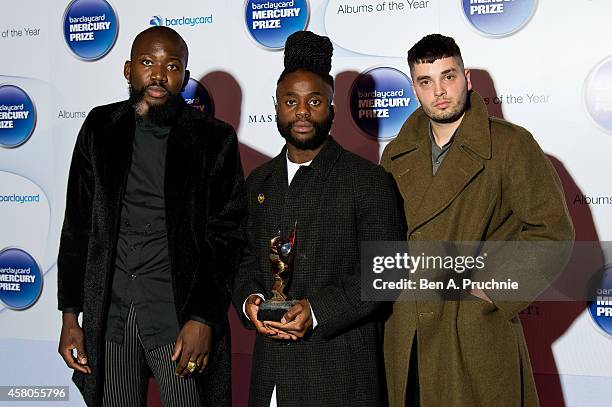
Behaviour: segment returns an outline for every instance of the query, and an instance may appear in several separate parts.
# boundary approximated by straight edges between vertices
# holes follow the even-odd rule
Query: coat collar
[[[342,153],[343,149],[330,135],[325,145],[313,160],[309,167],[322,179],[326,179],[337,160]],[[286,161],[287,148],[285,145],[279,154],[273,158],[265,176],[266,177],[273,173],[281,173],[285,174],[285,183],[287,174]]]
[[[405,200],[406,215],[411,231],[424,224],[446,209],[461,192],[484,168],[484,161],[491,159],[491,139],[488,116],[484,102],[476,92],[470,92],[470,105],[458,129],[448,154],[435,176],[432,175],[431,152],[431,140],[429,136],[429,119],[421,108],[412,114],[402,128],[396,140],[389,144],[391,164],[391,170],[395,175]]]
[[[330,135],[329,138],[325,145],[313,160],[310,166],[317,174],[322,179],[326,179],[342,152],[342,148]]]
[[[178,116],[172,127],[171,133],[178,134],[181,141],[191,147],[195,147],[199,146],[197,134],[195,130],[195,120],[192,109],[184,103],[179,108]],[[131,130],[134,126],[135,112],[128,100],[124,100],[115,110],[110,113],[110,121],[101,129],[106,132],[113,132],[118,127]]]
[[[130,105],[128,100],[124,100],[126,101],[121,102],[117,108],[110,114],[110,121],[106,127],[112,126],[116,124],[121,121],[125,117],[135,118],[135,114],[133,109]]]
[[[487,160],[491,158],[491,136],[489,126],[483,126],[483,122],[488,122],[488,112],[481,96],[475,91],[469,91],[469,107],[457,131],[455,142],[460,144],[468,148],[476,154]],[[389,157],[393,159],[406,153],[418,148],[429,148],[430,139],[427,137],[430,120],[425,114],[421,106],[407,119],[394,142],[390,146],[390,153]]]
[[[196,131],[196,121],[198,116],[186,105],[181,108],[178,119],[171,129],[167,145],[164,183],[165,187],[166,213],[173,216],[178,213],[184,197],[189,189],[198,182],[196,178],[201,169],[205,148],[204,141],[205,137],[198,137],[202,131]],[[120,208],[131,164],[135,131],[135,112],[127,101],[119,103],[118,107],[108,114],[108,122],[101,127],[98,147],[106,156],[113,158],[106,160],[105,174],[109,194],[115,198],[111,200],[117,203],[117,208]],[[169,225],[175,220],[168,218]]]

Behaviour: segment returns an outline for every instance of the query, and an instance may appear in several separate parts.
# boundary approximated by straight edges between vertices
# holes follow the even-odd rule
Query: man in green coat
[[[560,181],[551,164],[528,131],[506,121],[488,116],[486,107],[480,95],[471,89],[470,72],[464,68],[459,48],[452,38],[434,34],[422,38],[408,53],[413,89],[421,105],[407,120],[396,139],[386,146],[381,163],[393,176],[403,197],[409,241],[454,241],[571,242],[574,236]],[[528,354],[518,314],[528,301],[502,301],[494,290],[468,289],[462,295],[473,300],[397,301],[385,329],[385,359],[390,407],[415,406],[535,406],[539,404]],[[568,251],[564,251],[555,267],[543,267],[532,260],[518,259],[510,267],[528,275],[531,283],[545,289],[562,267]]]

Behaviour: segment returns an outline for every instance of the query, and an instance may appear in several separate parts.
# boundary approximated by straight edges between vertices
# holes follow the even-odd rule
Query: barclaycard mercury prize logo
[[[0,86],[0,146],[7,148],[12,148],[17,147],[25,143],[31,137],[36,125],[36,110],[33,101],[25,91],[17,86],[6,84]]]
[[[118,22],[116,14],[111,5],[105,0],[73,0],[67,7],[64,17],[64,38],[69,48],[74,55],[79,58],[88,61],[92,61],[100,59],[110,52],[114,45],[118,35]]]
[[[584,94],[587,111],[595,123],[604,131],[608,133],[612,133],[612,56],[610,56],[596,66],[591,72],[587,78],[585,83]]]
[[[250,36],[262,47],[273,50],[278,50],[283,48],[286,40],[293,32],[304,30],[308,24],[309,16],[309,5],[308,0],[292,0],[288,1],[268,0],[247,0],[245,6],[245,22]]]
[[[589,302],[588,308],[591,317],[596,326],[604,333],[612,337],[612,264],[608,264],[604,269],[602,276],[601,283],[594,288],[595,292],[591,293],[591,294],[595,299]]]
[[[0,301],[10,308],[17,310],[22,310],[31,307],[38,299],[42,291],[43,283],[41,270],[37,263],[31,255],[24,250],[16,248],[8,248],[0,251]]]
[[[535,12],[537,4],[537,0],[462,0],[462,8],[465,16],[470,24],[481,33],[487,36],[497,37],[501,37],[513,34],[519,30],[527,24]]]
[[[407,118],[418,108],[419,104],[413,93],[409,77],[397,69],[389,67],[377,67],[360,74],[353,82],[350,93],[350,109],[352,118],[355,124],[370,137],[379,140],[390,140],[396,136]]]
[[[187,104],[188,105],[197,110],[205,113],[210,117],[214,116],[214,103],[207,89],[198,81],[192,78],[191,77],[181,94]]]

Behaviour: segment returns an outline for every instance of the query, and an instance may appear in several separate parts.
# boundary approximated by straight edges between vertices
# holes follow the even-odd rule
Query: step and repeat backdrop
[[[282,69],[283,45],[290,33],[304,29],[329,36],[335,46],[332,74],[336,79],[334,137],[344,146],[374,162],[418,104],[413,93],[406,58],[407,50],[424,35],[436,32],[453,36],[461,47],[466,67],[472,70],[472,84],[483,96],[491,114],[529,128],[561,176],[579,241],[612,241],[612,47],[607,40],[612,37],[612,2],[603,0],[188,0],[173,2],[156,0],[4,0],[0,6],[0,314],[0,386],[69,386],[55,406],[83,406],[83,401],[70,380],[71,373],[56,352],[61,319],[56,307],[56,258],[65,202],[65,190],[71,154],[80,125],[92,107],[127,98],[128,86],[121,72],[135,34],[155,24],[174,28],[189,45],[191,79],[183,94],[188,104],[232,124],[238,132],[246,172],[279,153],[284,141],[276,131],[274,101],[276,81]],[[535,302],[521,314],[543,406],[608,406],[612,397],[612,273],[607,274],[612,257],[603,250],[593,250],[592,255],[576,258],[561,278],[574,284],[587,284],[598,274],[601,297],[596,301]],[[252,336],[238,325],[232,310],[235,406],[246,405]],[[0,405],[12,405],[20,394],[12,393]],[[38,402],[21,401],[18,405],[42,405]]]

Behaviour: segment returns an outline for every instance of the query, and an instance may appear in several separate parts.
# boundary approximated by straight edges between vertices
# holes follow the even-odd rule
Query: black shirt
[[[137,117],[131,165],[122,206],[120,230],[118,236],[117,251],[112,286],[111,302],[106,325],[106,340],[118,343],[123,343],[125,324],[130,305],[134,306],[141,341],[145,349],[150,350],[175,341],[179,331],[179,327],[173,296],[165,216],[164,182],[167,142],[171,127],[161,127]]]

